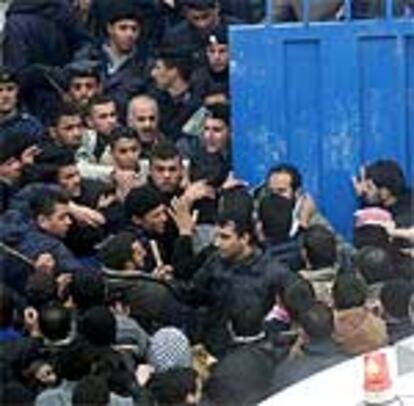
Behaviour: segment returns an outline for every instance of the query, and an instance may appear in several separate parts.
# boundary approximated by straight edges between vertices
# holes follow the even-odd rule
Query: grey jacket
[[[56,388],[47,390],[40,393],[37,397],[35,401],[35,406],[71,406],[73,393],[76,386],[77,382],[69,381],[63,381],[61,385]],[[133,406],[134,404],[132,398],[125,398],[115,394],[111,392],[110,397],[109,406]]]

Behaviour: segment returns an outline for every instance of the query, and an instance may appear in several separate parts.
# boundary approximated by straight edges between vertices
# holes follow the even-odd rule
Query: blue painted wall
[[[254,185],[262,181],[269,167],[279,162],[288,161],[296,164],[304,175],[306,189],[316,198],[318,205],[336,227],[346,235],[350,235],[355,200],[350,179],[362,163],[384,157],[397,159],[411,183],[414,176],[414,22],[401,20],[361,21],[314,23],[307,25],[299,23],[276,26],[233,26],[230,33],[231,53],[231,86],[233,110],[234,155],[236,173]]]

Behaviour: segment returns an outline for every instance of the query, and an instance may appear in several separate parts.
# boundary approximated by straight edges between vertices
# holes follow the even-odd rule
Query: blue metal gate
[[[231,81],[233,112],[234,153],[236,173],[254,184],[262,181],[269,167],[281,161],[288,161],[296,164],[304,175],[305,185],[334,226],[349,236],[355,200],[350,179],[362,163],[385,157],[396,159],[401,165],[410,181],[414,178],[414,20],[391,19],[391,6],[387,5],[387,18],[380,20],[351,21],[349,17],[343,22],[298,23],[254,26],[235,26],[231,28]],[[348,17],[350,7],[347,1]]]

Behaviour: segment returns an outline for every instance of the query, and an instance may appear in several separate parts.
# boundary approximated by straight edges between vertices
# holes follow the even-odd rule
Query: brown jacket
[[[374,350],[388,343],[388,337],[385,322],[381,319],[373,314],[364,307],[359,307],[345,310],[337,311],[335,315],[335,330],[334,339],[342,348],[346,353],[355,355]]]

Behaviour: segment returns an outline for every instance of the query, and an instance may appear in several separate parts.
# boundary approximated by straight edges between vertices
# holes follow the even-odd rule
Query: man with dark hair
[[[132,171],[138,174],[140,170],[139,158],[141,153],[142,148],[136,132],[130,128],[120,127],[113,130],[110,135],[110,154],[115,168],[122,171]]]
[[[197,399],[198,399],[197,376],[196,372],[191,368],[174,368],[164,372],[156,373],[152,375],[147,385],[152,397],[156,400],[158,405],[165,405],[163,406],[174,404],[185,406],[195,405],[198,404]]]
[[[220,353],[225,347],[226,334],[222,331],[228,319],[229,301],[232,293],[240,289],[246,289],[247,295],[258,295],[263,301],[263,307],[265,312],[269,311],[272,306],[277,292],[285,286],[292,277],[288,270],[268,255],[264,255],[259,251],[254,242],[254,231],[251,217],[234,208],[220,214],[216,223],[215,236],[215,244],[217,251],[198,270],[190,281],[185,293],[187,301],[199,306],[207,306],[210,310],[209,315],[210,319],[205,338],[206,342],[214,353]]]
[[[272,192],[286,197],[291,199],[299,192],[302,185],[302,177],[300,173],[297,168],[293,165],[287,163],[283,163],[273,167],[269,170],[266,178],[266,182],[267,188],[271,190]]]
[[[232,342],[234,345],[257,341],[264,338],[264,319],[266,315],[262,298],[253,295],[247,302],[245,293],[242,289],[238,291],[235,291],[230,304],[228,327],[232,337]]]
[[[389,253],[382,248],[373,246],[365,246],[358,251],[355,259],[357,268],[364,278],[368,285],[372,285],[378,283],[382,283],[394,277],[395,277],[394,267],[392,259]]]
[[[302,264],[300,252],[300,241],[298,236],[292,238],[290,234],[293,222],[293,204],[292,200],[276,194],[272,193],[260,200],[258,210],[258,223],[259,233],[263,244],[267,252],[278,260],[286,265],[293,271],[297,271],[301,268]]]
[[[179,151],[172,142],[164,142],[154,146],[151,153],[150,159],[149,182],[165,199],[165,203],[169,204],[171,198],[181,193],[181,185],[184,175],[184,169],[181,155]]]
[[[82,117],[80,111],[74,104],[68,103],[64,103],[59,108],[52,120],[49,130],[50,136],[55,144],[65,146],[71,148],[75,151],[81,146],[83,126]]]
[[[274,390],[280,390],[325,369],[344,361],[348,358],[335,343],[332,339],[332,335],[334,331],[334,320],[333,311],[326,305],[319,302],[315,302],[312,307],[300,315],[299,321],[300,327],[299,338],[301,353],[297,353],[287,359],[276,371],[274,379]]]
[[[87,108],[85,120],[87,127],[82,141],[82,145],[77,153],[77,158],[92,163],[105,163],[105,159],[107,154],[107,149],[111,132],[118,126],[118,116],[116,106],[113,99],[105,95],[97,95],[90,100]]]
[[[143,84],[143,70],[145,63],[145,57],[140,54],[137,43],[142,33],[142,17],[133,1],[129,0],[112,2],[108,5],[106,17],[106,37],[104,42],[95,47],[90,47],[85,49],[78,53],[77,58],[96,61],[100,64],[99,68],[102,79],[103,92],[111,97],[116,103],[120,117],[122,122],[125,123],[128,98],[142,90]]]
[[[125,201],[125,213],[128,220],[150,236],[163,234],[166,228],[167,217],[166,208],[159,194],[154,189],[147,185],[146,185],[133,189],[128,195]]]
[[[69,199],[65,193],[58,191],[49,190],[49,191],[41,196],[38,196],[33,200],[32,205],[33,214],[36,225],[41,232],[45,233],[58,238],[64,238],[72,221],[69,214],[69,207],[68,209]]]
[[[378,205],[392,213],[393,219],[397,226],[407,228],[414,225],[413,196],[412,192],[407,187],[402,170],[396,161],[383,159],[380,159],[362,168],[361,174],[359,178],[353,178],[354,186],[357,196],[362,198],[363,202],[369,205]]]
[[[40,141],[44,134],[44,129],[40,122],[33,116],[23,111],[19,107],[19,91],[20,89],[17,77],[10,69],[4,67],[0,67],[0,138],[7,134],[14,134],[17,139],[17,137],[28,138],[31,142],[35,143]]]
[[[163,132],[172,140],[177,140],[181,134],[186,123],[201,105],[201,100],[199,96],[192,87],[190,81],[192,69],[191,62],[185,52],[180,49],[171,48],[161,49],[151,70],[151,74],[155,87],[151,92],[157,100],[160,107],[161,116],[160,126]]]
[[[191,245],[191,237],[192,229],[182,229],[183,234],[181,239],[176,236],[173,240],[169,240],[169,237],[174,237],[169,233],[167,228],[168,218],[167,208],[158,192],[148,185],[145,185],[138,188],[132,189],[125,199],[125,212],[127,220],[130,222],[130,230],[143,242],[145,250],[148,254],[145,260],[145,270],[151,271],[160,266],[157,255],[161,255],[161,261],[165,264],[173,265],[174,250],[176,249],[175,245],[180,244]],[[160,254],[156,254],[150,244],[150,240],[155,241]]]
[[[172,142],[166,141],[155,145],[152,150],[150,158],[149,171],[149,179],[148,183],[160,194],[165,204],[169,205],[172,199],[175,197],[183,196],[184,198],[191,207],[194,202],[204,197],[212,196],[212,188],[207,185],[206,182],[194,182],[198,185],[193,188],[191,184],[184,188],[184,184],[187,179],[186,167],[185,166],[186,162],[183,160],[179,150]]]
[[[213,404],[238,405],[243,404],[255,404],[268,395],[272,384],[272,378],[281,361],[287,354],[287,348],[276,344],[271,337],[264,330],[263,322],[265,316],[262,298],[255,296],[250,296],[248,301],[241,290],[233,296],[230,305],[230,314],[229,327],[231,335],[231,343],[225,355],[212,368],[211,374],[203,391],[207,401]]]
[[[300,277],[291,283],[284,289],[283,293],[280,297],[281,304],[288,314],[291,323],[293,324],[298,323],[302,314],[303,314],[312,307],[316,300],[316,295],[312,285],[305,279]]]
[[[73,222],[65,239],[66,245],[78,256],[87,256],[93,254],[95,245],[102,239],[104,230],[103,226],[108,218],[108,224],[116,223],[117,211],[121,212],[121,204],[116,201],[115,192],[103,183],[97,180],[82,178],[76,164],[74,151],[69,148],[51,144],[44,147],[36,157],[30,171],[26,175],[27,180],[58,184],[71,200],[72,213],[74,207],[87,212],[93,217],[101,220],[89,222],[82,220]],[[30,185],[25,188],[30,189]]]
[[[202,171],[204,166],[206,166],[209,159],[217,158],[217,164],[222,167],[228,173],[232,166],[231,145],[230,110],[228,105],[224,104],[215,104],[210,106],[206,109],[201,132],[200,137],[193,134],[185,134],[178,140],[177,145],[183,155],[188,157],[191,161],[192,166],[190,172],[195,171]]]
[[[302,176],[297,168],[293,165],[289,163],[282,163],[269,170],[266,178],[265,187],[258,190],[258,196],[260,200],[261,194],[272,192],[290,199],[294,202],[292,225],[290,235],[295,236],[301,230],[317,224],[322,225],[335,233],[335,237],[338,245],[338,252],[341,262],[347,263],[350,257],[353,253],[353,247],[344,240],[333,228],[329,222],[318,209],[311,195],[303,191],[303,183]]]
[[[269,170],[266,178],[265,191],[277,194],[293,201],[294,203],[294,210],[292,222],[291,236],[295,235],[300,227],[306,228],[312,224],[328,223],[316,210],[315,204],[310,196],[302,191],[303,183],[302,176],[297,168],[293,165],[289,163],[282,163]]]
[[[83,177],[93,179],[97,179],[109,184],[115,182],[119,186],[122,184],[126,184],[136,177],[136,173],[132,171],[124,171],[114,167],[110,149],[110,145],[111,134],[119,128],[119,123],[117,109],[115,102],[111,97],[104,95],[97,95],[90,101],[85,119],[88,128],[83,132],[82,144],[78,149],[76,153],[76,157],[79,169]]]
[[[335,238],[332,232],[322,226],[315,225],[309,228],[304,235],[304,248],[307,261],[310,269],[319,269],[333,266],[336,262],[337,258],[337,251]]]
[[[301,271],[301,275],[311,282],[315,290],[318,299],[328,305],[332,306],[332,288],[339,269],[337,257],[337,242],[333,233],[328,229],[321,225],[314,225],[304,232],[303,245],[303,253],[304,261],[306,265],[305,269]]]
[[[98,258],[105,268],[112,270],[142,270],[144,267],[144,259],[146,255],[146,251],[142,244],[132,232],[123,231],[109,238],[109,240],[104,244],[100,248],[98,252]]]
[[[9,255],[4,258],[4,277],[8,284],[19,292],[23,293],[28,274],[34,269],[41,269],[58,274],[63,273],[72,273],[82,267],[74,257],[73,253],[66,247],[62,241],[66,236],[72,221],[70,214],[69,199],[61,190],[51,187],[41,187],[33,196],[31,202],[31,212],[27,214],[30,218],[25,218],[20,215],[13,218],[9,226],[12,233],[8,236],[5,229],[4,241],[7,242],[12,236],[14,227],[18,227],[19,232],[12,242],[13,246],[30,261],[32,261],[32,265],[13,256]]]
[[[77,328],[78,333],[91,345],[95,347],[105,347],[107,348],[115,344],[116,338],[116,321],[115,317],[108,308],[102,305],[95,305],[84,312],[80,318],[78,319]]]
[[[354,355],[374,350],[388,343],[388,338],[385,323],[378,317],[373,314],[364,306],[367,298],[367,287],[362,278],[352,273],[346,273],[338,276],[333,287],[333,294],[334,306],[336,310],[335,325],[335,340],[342,348],[346,353]]]
[[[387,332],[390,338],[390,343],[393,344],[402,339],[412,335],[414,332],[414,326],[411,322],[409,315],[409,306],[411,298],[414,293],[414,285],[403,279],[395,279],[397,280],[387,281],[383,286],[380,293],[380,298],[384,314],[383,317],[385,318],[387,326]]]
[[[66,85],[66,92],[71,101],[81,107],[86,107],[92,98],[101,93],[102,89],[101,84],[101,79],[99,73],[97,64],[92,61],[86,61],[76,61],[66,65],[64,69]]]
[[[80,197],[82,193],[81,178],[79,171],[76,165],[75,154],[71,148],[49,144],[44,147],[35,158],[34,162],[29,171],[25,172],[25,179],[26,183],[37,182],[52,183],[60,185],[70,199],[76,199]]]
[[[148,280],[141,272],[153,271],[153,261],[145,261],[151,253],[148,241],[131,232],[123,231],[114,236],[101,246],[98,256],[102,269],[108,291],[108,300],[116,305],[123,304],[128,310],[128,314],[151,332],[158,328],[160,324],[165,325],[176,325],[182,327],[190,318],[190,310],[185,308],[172,293],[171,289],[161,281],[157,283],[155,278]],[[135,332],[134,343],[138,340],[136,352],[142,354],[146,351],[147,335],[133,320],[135,326],[131,327]],[[116,314],[119,336],[131,325],[131,319],[124,315]]]
[[[70,334],[72,333],[72,319],[70,310],[60,305],[55,305],[49,304],[41,309],[39,315],[39,329],[44,339],[47,340],[47,343],[60,342],[70,338]]]
[[[70,297],[73,305],[79,314],[81,314],[90,308],[104,303],[105,299],[105,283],[102,274],[95,272],[75,272],[70,283],[68,288]]]
[[[71,404],[73,392],[77,382],[90,373],[92,366],[94,354],[91,352],[90,347],[83,342],[79,341],[76,341],[64,349],[58,358],[59,371],[59,375],[62,380],[60,385],[55,388],[46,390],[40,393],[36,399],[36,405],[44,406],[54,404]]]

